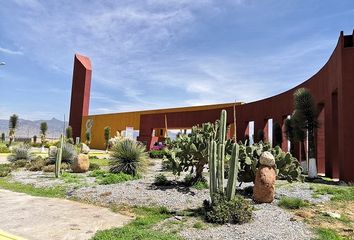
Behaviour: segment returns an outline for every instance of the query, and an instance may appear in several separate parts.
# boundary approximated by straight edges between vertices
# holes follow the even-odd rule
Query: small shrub
[[[151,150],[149,153],[150,158],[161,158],[161,159],[165,157],[168,157],[169,155],[168,150],[165,148],[161,150]]]
[[[7,146],[5,144],[1,143],[0,144],[0,153],[10,153],[11,152]]]
[[[54,172],[55,170],[55,165],[51,164],[53,165],[49,165],[42,167],[42,171],[45,172]]]
[[[12,154],[8,156],[8,160],[12,162],[14,162],[18,160],[31,160],[33,157],[31,150],[29,145],[21,144],[13,148],[12,153]]]
[[[154,181],[154,185],[159,186],[166,186],[170,184],[170,183],[167,178],[164,174],[160,173],[161,174],[156,175]]]
[[[36,158],[38,159],[33,160],[28,163],[27,162],[26,168],[27,170],[32,171],[41,171],[44,166],[46,165],[46,161],[45,160],[41,158]]]
[[[0,177],[5,177],[9,175],[11,171],[11,165],[9,164],[0,164]]]
[[[200,190],[204,189],[208,189],[208,187],[209,187],[207,182],[205,178],[202,178],[204,179],[198,181],[194,184],[193,185],[194,188]]]
[[[89,167],[89,171],[99,170],[100,169],[100,165],[96,163],[90,163]]]
[[[283,208],[290,209],[299,209],[303,207],[309,206],[310,205],[309,202],[303,200],[299,198],[289,197],[282,197],[279,202],[278,205]]]
[[[77,152],[75,146],[72,144],[65,142],[63,146],[62,155],[62,163],[67,163],[69,164],[73,163],[74,160],[77,155]],[[55,151],[52,153],[56,155],[54,157],[54,155],[49,157],[49,160],[50,164],[55,164],[57,151]],[[57,144],[57,148],[60,144],[60,143],[59,141]]]
[[[14,162],[13,165],[14,168],[21,168],[26,166],[28,162],[27,160],[18,160]]]
[[[201,222],[197,222],[193,224],[193,228],[199,229],[203,229],[204,227],[203,223]]]
[[[205,218],[207,222],[216,223],[220,224],[231,223],[235,224],[236,223],[240,224],[248,222],[252,219],[252,215],[253,207],[250,203],[241,196],[236,195],[234,199],[230,201],[227,201],[227,197],[222,194],[214,194],[214,201],[210,202],[206,200],[204,202]]]
[[[195,175],[191,174],[187,174],[184,179],[184,185],[189,187],[193,187],[199,190],[208,188],[208,184],[206,179],[207,178],[203,177],[199,179],[196,178]]]
[[[135,176],[146,167],[146,159],[145,146],[140,143],[130,139],[125,139],[118,142],[112,147],[112,159],[110,162],[110,172],[115,173],[119,173],[121,172]]]

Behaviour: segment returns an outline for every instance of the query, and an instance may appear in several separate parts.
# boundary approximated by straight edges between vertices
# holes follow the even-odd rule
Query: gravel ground
[[[19,182],[25,184],[30,184],[38,188],[47,187],[53,187],[66,185],[70,185],[71,184],[66,184],[64,180],[60,178],[56,178],[54,177],[54,173],[48,173],[40,171],[26,171],[20,170],[22,171],[15,171],[11,172],[11,179],[14,181]],[[95,180],[95,178],[91,177],[83,177],[87,175],[85,174],[78,174],[79,176],[83,176],[78,178],[81,184],[86,185],[90,185],[94,184]]]
[[[305,182],[304,183],[296,182],[289,184],[286,183],[286,181],[277,181],[279,182],[283,182],[286,184],[276,189],[276,198],[279,199],[283,196],[300,198],[308,201],[315,204],[322,203],[330,200],[330,196],[328,195],[320,195],[316,198],[312,198],[313,191],[310,187],[310,184]]]
[[[240,225],[230,225],[230,224],[221,226],[208,228],[204,230],[200,230],[192,228],[187,229],[179,234],[186,239],[214,239],[227,240],[232,239],[255,240],[281,240],[285,239],[290,240],[296,240],[311,239],[313,235],[308,227],[304,223],[297,221],[292,221],[292,215],[273,204],[260,204],[255,206],[258,210],[254,211],[254,219],[252,222]]]
[[[213,227],[209,227],[203,230],[194,228],[190,226],[186,227],[180,232],[181,236],[187,239],[242,239],[251,240],[285,239],[289,240],[302,239],[311,239],[313,236],[311,230],[302,222],[296,221],[292,214],[284,210],[277,206],[277,202],[282,196],[297,197],[315,203],[325,202],[329,200],[329,196],[320,196],[316,198],[311,197],[313,192],[310,188],[311,185],[307,183],[292,183],[290,184],[285,181],[277,181],[276,194],[276,200],[271,204],[261,204],[255,205],[254,218],[252,222],[241,225],[226,225]],[[171,210],[177,211],[190,208],[191,209],[201,207],[204,199],[209,199],[209,189],[199,190],[178,185],[163,187],[157,187],[153,185],[155,175],[161,172],[161,165],[159,162],[149,168],[148,172],[144,174],[144,178],[137,180],[116,184],[108,185],[98,185],[94,186],[77,188],[69,192],[69,195],[78,199],[101,204],[106,205],[113,203],[121,204],[151,206],[164,206]],[[59,185],[63,184],[63,180],[53,178],[51,174],[36,172],[22,172],[12,172],[12,178],[23,183],[33,184],[38,187]],[[170,180],[174,178],[170,173],[166,173]],[[248,183],[241,186],[243,188],[253,184]],[[85,178],[92,182],[95,179]]]

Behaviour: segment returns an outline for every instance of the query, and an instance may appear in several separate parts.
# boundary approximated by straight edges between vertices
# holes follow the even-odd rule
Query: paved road
[[[80,203],[68,200],[60,199],[37,197],[30,196],[26,194],[13,192],[0,189],[0,207],[1,211],[0,224],[0,229],[15,235],[31,240],[41,240],[45,239],[58,240],[80,240],[89,239],[94,235],[96,231],[116,227],[120,227],[129,222],[132,218],[119,214],[113,213],[108,209]]]

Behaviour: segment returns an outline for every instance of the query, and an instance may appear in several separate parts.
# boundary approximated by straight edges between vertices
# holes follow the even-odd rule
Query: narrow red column
[[[71,103],[70,111],[69,124],[73,130],[73,135],[74,139],[77,137],[81,137],[81,133],[82,121],[83,116],[87,116],[89,112],[90,89],[91,85],[91,77],[92,73],[91,62],[89,58],[75,53],[74,61],[73,80],[72,84]]]

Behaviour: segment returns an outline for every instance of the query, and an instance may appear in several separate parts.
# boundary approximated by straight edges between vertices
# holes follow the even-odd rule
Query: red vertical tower
[[[81,133],[82,117],[88,115],[89,111],[90,90],[91,84],[91,79],[92,73],[91,62],[89,58],[75,53],[74,61],[73,80],[72,85],[71,102],[70,111],[69,124],[73,130],[73,135],[74,139],[77,137],[81,137]]]

